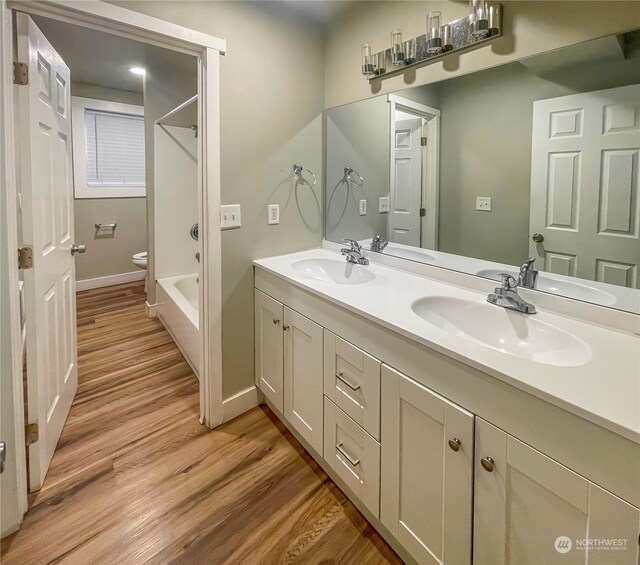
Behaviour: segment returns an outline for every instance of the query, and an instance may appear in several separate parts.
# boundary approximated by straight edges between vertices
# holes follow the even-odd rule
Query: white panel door
[[[29,85],[18,86],[22,205],[23,243],[33,249],[33,268],[24,271],[27,335],[28,420],[39,424],[39,440],[29,447],[29,465],[30,487],[34,491],[41,487],[77,388],[76,314],[75,309],[75,271],[71,248],[74,240],[70,100],[70,71],[28,15],[17,13],[18,58],[29,65]]]
[[[472,504],[474,441],[474,416],[470,413],[389,367],[383,364],[382,371],[381,461],[381,521],[419,563],[438,564],[458,564],[471,562]]]
[[[420,209],[422,205],[422,156],[423,150],[421,145],[422,129],[422,118],[397,120],[393,125],[390,194],[390,205],[388,239],[393,242],[420,247],[420,234],[421,224]]]
[[[284,312],[282,303],[255,289],[255,362],[256,384],[264,394],[281,413],[283,409],[283,358],[284,354],[283,345],[283,318]]]
[[[480,565],[520,564],[524,563],[547,565],[557,563],[582,565],[614,563],[621,565],[638,563],[638,536],[640,532],[640,511],[570,470],[483,420],[476,418],[476,445],[474,527],[474,563]],[[623,540],[617,549],[601,547],[599,540]],[[600,546],[587,550],[584,541],[593,539]]]
[[[285,355],[284,368],[284,416],[319,455],[323,454],[323,331],[322,327],[285,306],[283,329],[285,333],[284,346]]]
[[[531,205],[530,210],[530,237],[535,233],[543,234],[544,242],[537,244],[530,239],[530,256],[539,258],[540,268],[550,272],[640,289],[640,208],[638,171],[640,147],[640,84],[568,96],[534,102],[533,113]]]

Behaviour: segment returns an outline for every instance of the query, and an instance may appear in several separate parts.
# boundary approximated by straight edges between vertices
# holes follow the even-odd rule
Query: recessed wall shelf
[[[442,50],[435,52],[429,52],[429,41],[426,34],[404,41],[404,53],[411,53],[411,57],[400,64],[393,64],[391,48],[372,54],[374,74],[364,74],[369,81],[380,80],[403,73],[409,68],[418,68],[442,60],[451,54],[472,50],[502,36],[502,5],[497,3],[487,3],[491,17],[487,21],[487,28],[478,33],[478,23],[472,15],[452,21],[442,26],[444,41]]]

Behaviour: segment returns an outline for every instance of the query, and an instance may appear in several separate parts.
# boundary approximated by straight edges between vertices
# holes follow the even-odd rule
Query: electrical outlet
[[[359,201],[359,214],[362,216],[366,215],[367,211],[367,201],[363,199]]]
[[[476,210],[481,211],[491,211],[492,209],[492,201],[491,197],[477,197],[476,200]]]
[[[221,219],[221,229],[223,230],[237,228],[241,227],[241,209],[239,203],[234,205],[224,205],[220,207]]]
[[[388,213],[389,211],[390,200],[389,197],[380,197],[379,200],[379,213]]]
[[[275,225],[279,224],[279,204],[273,204],[268,206],[268,225]]]

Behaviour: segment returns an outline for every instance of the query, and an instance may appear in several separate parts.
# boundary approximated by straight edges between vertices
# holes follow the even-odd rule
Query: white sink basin
[[[309,278],[325,282],[329,282],[341,284],[362,284],[370,281],[374,279],[375,275],[365,266],[349,263],[345,260],[338,260],[323,258],[310,258],[297,261],[292,264],[292,267],[301,274]]]
[[[412,310],[425,321],[450,334],[462,337],[470,341],[513,356],[555,366],[579,366],[584,364],[591,358],[591,350],[582,340],[565,331],[535,319],[534,315],[529,315],[505,309],[491,304],[441,296],[421,298],[412,304]]]
[[[616,300],[615,296],[607,292],[589,285],[570,281],[565,281],[553,278],[540,273],[537,279],[536,288],[539,290],[597,304],[608,306],[615,304]],[[499,281],[501,273],[507,273],[513,276],[517,279],[519,273],[515,270],[485,269],[477,272],[477,275]]]

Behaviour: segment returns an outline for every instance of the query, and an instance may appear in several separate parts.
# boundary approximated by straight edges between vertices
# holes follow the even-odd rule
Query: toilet
[[[132,260],[133,264],[140,269],[147,270],[147,252],[140,252],[133,255]]]

